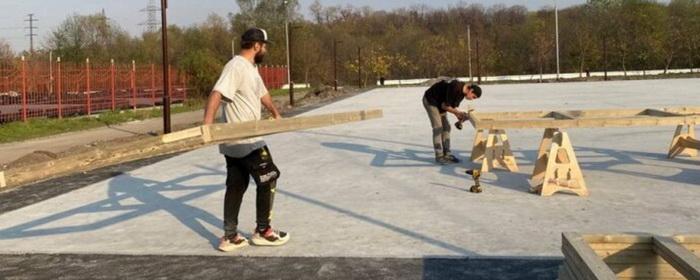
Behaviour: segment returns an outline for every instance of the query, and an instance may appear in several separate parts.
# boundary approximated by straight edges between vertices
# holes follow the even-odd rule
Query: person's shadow
[[[223,225],[223,221],[214,215],[200,208],[189,205],[188,202],[208,195],[223,190],[224,184],[191,186],[183,183],[201,176],[220,176],[222,172],[215,172],[215,170],[207,170],[203,172],[194,173],[164,182],[134,177],[126,174],[115,177],[109,181],[107,192],[107,198],[85,205],[77,207],[21,224],[0,230],[0,239],[13,239],[40,236],[64,234],[97,230],[143,216],[158,211],[165,211],[191,230],[210,242],[213,247],[217,245],[218,237],[203,226],[203,222],[219,228]],[[48,227],[46,226],[84,214],[103,213],[106,212],[123,213],[118,215],[79,225],[58,226]],[[175,194],[187,193],[173,198],[168,192]],[[134,199],[139,203],[133,203]]]

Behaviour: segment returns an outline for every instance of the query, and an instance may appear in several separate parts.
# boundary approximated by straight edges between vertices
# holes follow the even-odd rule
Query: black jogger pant
[[[244,193],[246,192],[251,176],[255,181],[257,186],[256,195],[256,221],[259,227],[264,227],[269,226],[272,216],[272,208],[273,204],[277,178],[279,178],[280,172],[274,164],[268,148],[266,146],[252,152],[248,155],[242,158],[236,158],[225,156],[227,165],[226,193],[224,203],[224,224],[225,236],[232,236],[237,233],[238,217]]]

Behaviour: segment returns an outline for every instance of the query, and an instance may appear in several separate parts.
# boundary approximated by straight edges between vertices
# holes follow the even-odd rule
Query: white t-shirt
[[[261,118],[261,98],[268,93],[263,81],[256,66],[248,60],[240,56],[236,56],[225,65],[220,77],[214,86],[213,90],[221,93],[223,97],[221,106],[223,113],[223,121],[229,123],[237,123],[260,120]],[[220,153],[232,157],[239,158],[244,157],[254,150],[264,147],[266,145],[264,141],[261,137],[254,137],[230,142],[219,145]]]

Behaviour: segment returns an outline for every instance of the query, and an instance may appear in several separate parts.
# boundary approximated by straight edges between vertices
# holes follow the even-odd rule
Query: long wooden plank
[[[700,279],[700,259],[688,250],[670,238],[659,236],[654,236],[653,240],[654,244],[654,250],[685,277],[689,279]]]
[[[653,236],[648,234],[585,234],[581,237],[588,243],[626,243],[630,244],[645,243],[651,244]]]
[[[581,235],[576,233],[562,233],[562,249],[567,256],[575,259],[573,260],[584,265],[577,268],[584,273],[586,279],[597,279],[601,280],[608,279],[616,279],[615,275],[609,268],[588,245]]]
[[[162,143],[169,143],[197,137],[201,137],[205,143],[212,142],[232,140],[273,134],[298,130],[316,128],[347,123],[379,118],[383,116],[383,110],[365,110],[361,111],[346,112],[309,116],[289,118],[278,120],[267,120],[255,121],[232,124],[220,124],[206,125],[169,134],[162,137]]]
[[[111,145],[64,157],[30,165],[2,171],[5,185],[9,187],[19,186],[28,183],[52,178],[57,176],[95,169],[101,167],[164,154],[194,149],[215,141],[224,141],[238,137],[249,137],[259,135],[263,135],[295,129],[303,129],[377,118],[382,116],[382,110],[370,110],[322,115],[309,117],[292,118],[274,121],[260,121],[265,124],[258,126],[268,130],[257,129],[253,126],[252,133],[240,127],[226,125],[204,126],[186,130],[180,134],[170,136],[164,139],[170,143],[164,143],[162,137],[147,138],[133,142]],[[242,131],[235,131],[234,135],[227,134],[229,129]],[[283,125],[291,122],[291,125]],[[214,131],[218,127],[222,129]],[[282,128],[278,127],[282,123]]]
[[[685,244],[700,244],[700,235],[677,235],[673,237],[677,242]]]
[[[663,110],[667,112],[671,112],[685,115],[696,114],[700,114],[700,107],[670,107],[668,108],[664,108]]]
[[[688,137],[682,137],[678,139],[678,141],[682,146],[687,148],[696,149],[700,150],[700,140],[695,139]]]
[[[634,116],[632,117],[623,117],[611,118],[607,117],[585,118],[581,118],[568,120],[544,119],[545,118],[528,119],[494,120],[483,119],[475,123],[475,129],[502,129],[525,128],[575,128],[608,127],[650,126],[669,126],[683,124],[693,124],[700,123],[700,116],[659,117]]]
[[[4,173],[3,171],[0,171],[0,188],[4,188],[8,186],[7,185],[5,178]]]
[[[603,250],[617,251],[624,250],[643,250],[650,251],[653,249],[651,243],[589,243],[589,245],[594,251]],[[585,235],[584,238],[585,240]]]

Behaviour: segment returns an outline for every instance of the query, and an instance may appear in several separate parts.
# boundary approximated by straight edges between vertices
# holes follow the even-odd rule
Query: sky
[[[29,49],[28,25],[27,21],[29,12],[34,14],[36,30],[35,48],[40,48],[47,37],[64,19],[74,14],[90,14],[99,13],[104,9],[107,16],[133,35],[138,35],[144,30],[144,26],[138,25],[147,19],[147,14],[141,11],[148,5],[149,0],[0,0],[0,38],[7,40],[15,52]],[[460,2],[470,4],[477,3],[488,7],[495,4],[514,5],[522,5],[531,10],[554,6],[554,0],[499,0],[495,1],[473,0],[433,0],[427,1],[403,0],[399,1],[341,0],[319,0],[323,6],[338,5],[344,6],[351,5],[358,7],[365,6],[371,7],[375,10],[389,10],[417,5],[425,5],[436,8],[445,8],[459,4]],[[215,13],[224,17],[229,13],[235,13],[239,11],[235,0],[168,0],[168,23],[185,26],[203,22],[209,14]],[[558,0],[558,6],[563,7],[585,3],[585,0]],[[302,14],[309,15],[308,7],[315,0],[300,0]],[[156,0],[157,5],[161,2]]]

